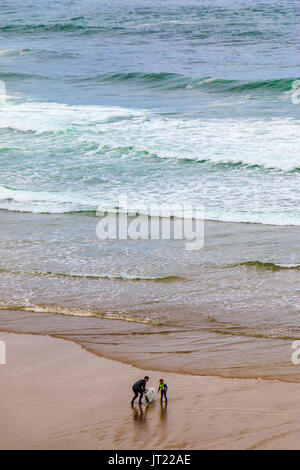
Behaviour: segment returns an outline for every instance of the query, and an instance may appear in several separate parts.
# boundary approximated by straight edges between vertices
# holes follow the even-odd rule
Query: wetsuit
[[[141,403],[143,396],[143,394],[147,392],[146,387],[145,389],[146,383],[147,382],[143,379],[142,379],[138,381],[133,385],[132,389],[135,395],[132,400],[131,403],[133,405],[135,400],[140,393],[139,403]]]
[[[168,388],[166,384],[164,383],[159,385],[159,390],[161,394],[161,402],[163,401],[163,397],[164,397],[166,402],[168,401],[167,396],[167,390]]]

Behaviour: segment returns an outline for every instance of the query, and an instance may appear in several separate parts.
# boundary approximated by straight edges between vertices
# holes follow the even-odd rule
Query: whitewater
[[[158,111],[94,105],[71,105],[59,103],[22,102],[18,99],[8,99],[0,116],[0,159],[2,166],[0,193],[0,209],[38,213],[90,212],[102,207],[114,209],[118,206],[119,194],[128,194],[131,206],[154,203],[170,205],[170,213],[177,202],[179,192],[187,205],[204,204],[206,219],[228,222],[244,222],[283,225],[300,225],[297,191],[299,184],[300,157],[299,153],[300,141],[299,120],[294,117],[204,119],[200,116],[188,115],[164,115]]]

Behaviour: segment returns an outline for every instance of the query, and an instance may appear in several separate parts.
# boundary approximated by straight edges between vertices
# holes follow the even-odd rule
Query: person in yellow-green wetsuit
[[[163,379],[160,379],[159,382],[158,393],[161,393],[161,403],[163,402],[163,398],[165,398],[165,403],[167,404],[168,401],[167,396],[167,392],[168,388],[166,383],[165,383]]]

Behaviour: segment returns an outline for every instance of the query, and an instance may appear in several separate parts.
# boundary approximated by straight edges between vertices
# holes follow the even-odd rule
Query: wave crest
[[[267,92],[280,93],[286,92],[292,90],[293,84],[297,77],[282,78],[278,79],[258,80],[231,80],[208,76],[198,78],[190,77],[174,73],[153,73],[131,72],[129,73],[123,73],[101,74],[77,79],[78,81],[87,82],[108,82],[125,83],[135,85],[143,85],[148,87],[169,90],[177,90],[182,89],[191,90],[200,88],[210,92],[227,93],[237,93],[262,90]]]
[[[289,270],[299,270],[300,268],[300,264],[285,264],[272,262],[250,261],[245,261],[247,262],[238,263],[230,266],[233,266],[231,267],[243,266],[251,268],[254,268],[258,270],[274,271]]]
[[[136,323],[149,324],[153,325],[162,326],[163,323],[153,318],[145,317],[145,318],[136,316],[128,315],[121,313],[103,313],[95,311],[89,310],[66,308],[55,306],[27,305],[10,305],[0,304],[0,310],[9,310],[22,311],[31,313],[50,314],[64,315],[68,316],[91,317],[95,317],[100,318],[106,320],[115,320]]]
[[[156,276],[142,276],[134,275],[126,273],[112,274],[99,274],[95,273],[91,274],[83,273],[61,273],[49,271],[46,272],[42,271],[12,271],[5,269],[0,269],[0,273],[8,273],[18,275],[25,275],[58,278],[82,279],[91,280],[106,280],[129,281],[137,282],[141,281],[162,282],[175,282],[182,281],[186,280],[186,279],[176,275]]]

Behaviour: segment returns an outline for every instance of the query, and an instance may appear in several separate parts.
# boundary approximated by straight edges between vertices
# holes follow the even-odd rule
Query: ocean
[[[48,334],[75,341],[94,353],[142,367],[186,373],[299,381],[298,367],[291,363],[292,342],[300,339],[300,253],[299,244],[300,121],[298,97],[299,57],[299,7],[297,1],[262,0],[166,1],[114,0],[26,1],[12,0],[0,3],[0,79],[5,85],[7,98],[0,103],[0,330]],[[187,251],[183,240],[98,240],[96,233],[98,207],[110,212],[121,211],[119,195],[126,195],[133,210],[156,203],[164,206],[164,215],[172,222],[173,208],[180,203],[204,206],[205,240],[203,250]]]

